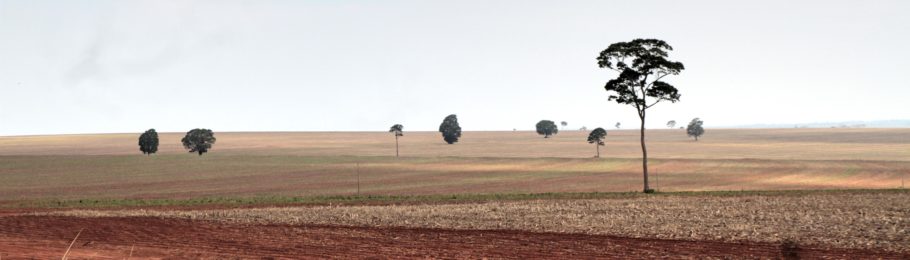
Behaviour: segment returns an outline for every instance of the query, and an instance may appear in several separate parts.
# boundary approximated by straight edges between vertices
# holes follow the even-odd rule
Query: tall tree
[[[606,91],[611,92],[608,100],[634,107],[641,121],[640,134],[640,140],[643,157],[642,161],[644,186],[644,193],[653,192],[648,183],[647,150],[645,142],[645,123],[647,109],[663,101],[675,102],[680,99],[680,95],[674,86],[662,80],[667,75],[678,75],[684,68],[683,63],[668,60],[668,54],[673,48],[664,41],[655,39],[636,39],[629,42],[620,42],[612,44],[597,57],[598,67],[610,69],[619,73],[617,77],[607,82],[605,86]]]
[[[461,136],[461,128],[458,122],[457,116],[454,113],[444,118],[443,122],[439,125],[439,132],[441,132],[444,140],[446,142],[449,144],[453,144],[458,141]]]
[[[615,127],[615,128],[619,129],[621,128],[621,124],[620,122],[616,122]]]
[[[676,121],[675,120],[671,120],[667,122],[667,127],[672,129],[673,128],[675,127],[676,123]]]
[[[596,154],[595,158],[599,158],[600,157],[599,148],[601,146],[605,146],[604,140],[607,135],[607,133],[605,129],[598,127],[590,132],[589,137],[588,135],[587,141],[588,143],[595,144],[596,148]]]
[[[394,133],[396,144],[396,157],[399,157],[399,153],[398,138],[403,135],[403,126],[400,124],[396,124],[391,127],[389,131],[390,133]]]
[[[543,135],[547,138],[550,136],[558,133],[558,129],[554,122],[549,120],[540,120],[536,125],[536,130],[538,134]]]
[[[190,153],[196,153],[200,156],[208,151],[216,141],[213,131],[208,129],[201,129],[197,128],[190,131],[186,133],[185,137],[183,137],[181,141],[184,147],[189,150]]]
[[[696,142],[697,140],[698,142],[698,138],[705,133],[705,131],[702,126],[703,125],[703,121],[698,118],[693,118],[688,125],[686,130],[689,137],[694,137]]]
[[[145,132],[141,134],[138,140],[138,144],[141,152],[144,154],[149,155],[157,152],[159,142],[158,135],[155,129],[150,129]]]
[[[564,129],[568,124],[566,121],[561,121],[560,124]]]

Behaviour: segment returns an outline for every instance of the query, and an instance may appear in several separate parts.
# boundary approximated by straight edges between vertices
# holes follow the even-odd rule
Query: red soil
[[[132,253],[133,258],[334,258],[396,257],[401,258],[554,258],[567,259],[592,258],[778,258],[795,255],[808,258],[838,258],[842,259],[875,258],[909,259],[910,254],[858,250],[806,248],[786,249],[776,244],[642,239],[605,236],[507,231],[459,230],[316,226],[262,225],[245,225],[177,219],[143,218],[88,218],[29,216],[2,216],[0,220],[0,259],[38,258],[56,258],[62,256],[70,242],[79,230],[83,230],[70,253],[70,258],[121,259]]]

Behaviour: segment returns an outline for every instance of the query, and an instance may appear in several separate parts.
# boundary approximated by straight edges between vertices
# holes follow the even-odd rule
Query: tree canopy
[[[670,128],[674,128],[676,124],[676,121],[675,120],[671,120],[667,122],[667,127]]]
[[[664,41],[656,39],[636,39],[631,41],[614,43],[602,51],[596,59],[599,67],[611,70],[618,73],[617,77],[608,81],[603,88],[610,94],[608,100],[620,104],[629,105],[635,108],[641,121],[640,134],[640,139],[642,151],[642,163],[644,187],[644,192],[654,192],[648,186],[647,150],[645,142],[645,122],[647,109],[663,101],[678,102],[681,96],[675,87],[662,79],[669,75],[677,75],[684,69],[684,65],[680,62],[668,60],[668,52],[674,49]]]
[[[536,130],[538,134],[542,135],[546,138],[547,138],[558,133],[558,129],[556,125],[553,121],[549,120],[540,120],[536,125]]]
[[[392,126],[391,125],[389,132],[394,134],[396,142],[396,157],[400,156],[399,155],[398,137],[403,136],[403,126],[400,124],[396,124]]]
[[[394,134],[396,137],[399,136],[403,136],[403,126],[400,124],[396,124],[392,126],[391,125],[389,132]]]
[[[604,140],[607,135],[607,131],[604,129],[600,127],[598,127],[591,131],[587,139],[587,142],[592,144],[596,144],[601,146],[605,145],[603,140]]]
[[[698,138],[703,135],[705,131],[702,126],[703,125],[703,121],[698,118],[693,118],[688,125],[686,130],[689,137],[694,137],[696,142],[697,140],[698,142]]]
[[[141,152],[144,154],[149,155],[157,152],[159,142],[158,135],[155,129],[150,129],[145,132],[141,134],[138,140],[138,144]]]
[[[599,147],[605,145],[604,140],[607,135],[607,133],[605,129],[598,127],[590,132],[588,138],[587,137],[587,142],[591,144],[595,144],[596,148],[596,153],[595,157],[598,158],[600,157],[599,151]]]
[[[439,131],[442,135],[445,142],[452,144],[456,143],[461,136],[461,128],[458,122],[457,116],[454,113],[444,118],[443,122],[439,125]]]
[[[185,137],[183,137],[181,141],[184,147],[184,148],[188,149],[190,153],[196,153],[200,156],[204,153],[208,152],[216,141],[213,131],[208,129],[201,129],[197,128],[190,131],[186,133]]]

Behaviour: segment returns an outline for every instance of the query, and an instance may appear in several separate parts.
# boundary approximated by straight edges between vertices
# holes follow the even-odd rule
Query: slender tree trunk
[[[647,192],[650,188],[649,189],[648,176],[647,151],[645,143],[645,113],[644,109],[641,113],[641,118],[640,139],[643,157],[642,161],[643,171],[644,188],[643,192]]]
[[[596,154],[596,158],[600,158],[599,149],[600,144],[599,146],[599,144],[595,144],[597,153]]]
[[[398,136],[396,133],[395,137],[396,143],[396,157],[399,157],[399,151],[398,140]]]

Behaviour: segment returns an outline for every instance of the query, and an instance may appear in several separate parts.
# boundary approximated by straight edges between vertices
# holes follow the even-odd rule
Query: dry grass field
[[[361,194],[396,194],[400,195],[486,193],[597,192],[631,191],[640,189],[640,155],[636,131],[610,131],[601,159],[592,158],[594,147],[585,142],[585,132],[565,131],[547,140],[531,132],[465,132],[461,143],[446,145],[436,132],[408,132],[401,140],[402,158],[394,158],[394,139],[389,133],[215,133],[218,140],[211,152],[201,157],[183,151],[177,134],[161,134],[160,154],[145,157],[138,152],[135,134],[0,137],[0,201],[48,199],[117,198],[188,198],[204,196],[268,196],[350,195],[357,192],[359,174]],[[910,183],[910,129],[756,129],[752,130],[711,130],[697,143],[678,130],[651,130],[649,140],[653,186],[665,191],[815,189],[898,188],[905,177]]]

